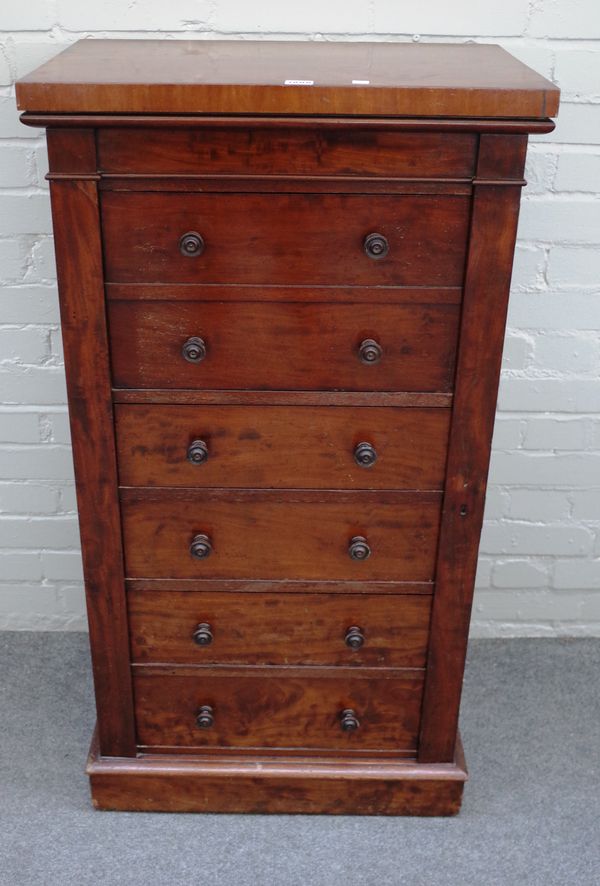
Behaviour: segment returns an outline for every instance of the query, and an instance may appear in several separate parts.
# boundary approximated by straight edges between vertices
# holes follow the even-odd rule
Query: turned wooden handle
[[[203,441],[198,439],[191,442],[187,451],[187,459],[194,465],[202,465],[208,460],[208,445]]]
[[[343,731],[348,732],[356,731],[360,726],[360,721],[357,716],[355,711],[352,709],[344,709],[340,714],[340,726]]]
[[[208,535],[200,533],[193,538],[189,549],[192,557],[196,559],[206,559],[212,552],[212,543]]]
[[[209,705],[204,705],[200,707],[196,716],[196,724],[198,727],[203,729],[210,728],[214,725],[214,717],[213,708]]]
[[[350,558],[354,560],[361,561],[368,559],[371,555],[371,549],[365,537],[361,536],[354,536],[349,543],[348,551]]]
[[[195,257],[201,255],[205,247],[204,241],[201,235],[194,231],[190,231],[182,235],[179,240],[179,249],[183,256],[190,257]]]
[[[367,442],[361,442],[355,447],[354,454],[355,463],[361,467],[369,468],[373,466],[377,460],[377,454],[373,445]]]
[[[192,336],[185,341],[181,349],[181,354],[186,361],[197,364],[203,361],[207,354],[207,348],[204,339],[196,336]]]
[[[347,628],[344,639],[345,644],[352,650],[358,650],[364,645],[365,637],[361,628],[357,626],[352,626]]]
[[[213,640],[212,626],[208,623],[199,623],[196,628],[192,636],[195,643],[200,646],[207,646],[211,644]]]
[[[375,339],[364,339],[359,346],[358,353],[360,361],[367,365],[373,365],[379,363],[383,355],[383,350],[380,344]]]
[[[384,258],[389,253],[389,243],[387,239],[384,235],[377,233],[371,233],[365,237],[363,247],[366,254],[369,258],[376,260]]]

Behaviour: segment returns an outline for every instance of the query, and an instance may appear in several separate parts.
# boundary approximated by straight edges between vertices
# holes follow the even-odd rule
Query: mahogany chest
[[[83,40],[17,84],[23,123],[47,128],[53,220],[98,721],[88,766],[94,804],[103,809],[449,815],[459,809],[466,773],[457,724],[527,137],[552,131],[559,90],[495,46]]]

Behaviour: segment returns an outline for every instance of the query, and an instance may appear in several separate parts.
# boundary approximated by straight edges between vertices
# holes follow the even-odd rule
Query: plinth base
[[[458,813],[467,774],[459,736],[455,762],[451,764],[420,764],[411,760],[346,759],[295,757],[253,757],[205,755],[143,755],[133,758],[100,757],[94,735],[87,767],[94,806],[100,810],[229,813],[244,813],[447,816]]]

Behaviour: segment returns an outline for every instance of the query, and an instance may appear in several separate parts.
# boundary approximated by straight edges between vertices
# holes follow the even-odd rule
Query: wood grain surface
[[[369,594],[432,595],[435,586],[431,581],[419,582],[378,581],[361,580],[339,581],[324,579],[313,581],[289,580],[275,581],[248,579],[219,580],[198,578],[189,579],[161,578],[157,579],[126,579],[126,587],[131,591],[172,591],[190,593],[212,591],[221,593],[268,594],[344,594],[356,595]]]
[[[99,166],[103,173],[181,175],[231,175],[273,176],[280,175],[321,176],[325,175],[403,177],[466,177],[474,174],[477,143],[475,134],[464,133],[447,136],[441,133],[399,133],[383,129],[365,132],[359,136],[342,131],[311,129],[288,131],[274,125],[271,129],[248,129],[225,128],[208,133],[200,128],[170,130],[157,140],[153,130],[102,129],[98,133]]]
[[[194,812],[303,813],[394,815],[453,815],[458,813],[467,774],[459,736],[457,754],[452,764],[419,764],[398,754],[394,759],[367,757],[346,757],[342,760],[331,755],[320,754],[318,759],[297,754],[274,758],[272,753],[245,755],[232,751],[207,752],[200,754],[141,754],[134,760],[100,757],[94,734],[86,771],[90,778],[93,804],[97,809]]]
[[[412,749],[416,746],[423,680],[421,670],[285,668],[194,669],[137,665],[133,667],[138,741],[140,746],[184,746],[202,748],[226,747],[334,749],[342,753],[367,750]],[[340,725],[340,713],[346,709],[353,709],[361,723],[355,732],[344,732]],[[214,713],[214,727],[203,729],[196,726],[196,714],[202,705],[209,705]]]
[[[285,407],[116,405],[115,414],[120,484],[126,486],[250,487],[295,488],[300,477],[305,488],[369,489],[374,488],[442,489],[444,479],[450,410],[440,409]],[[356,463],[357,447],[366,442],[372,446],[376,459],[372,466],[362,467]],[[190,461],[190,449],[195,440],[204,443],[208,454],[204,463]]]
[[[216,390],[256,389],[292,391],[452,391],[454,378],[454,363],[460,310],[456,305],[305,304],[298,302],[277,303],[111,302],[108,307],[112,371],[114,387]],[[200,363],[192,364],[182,357],[182,347],[190,337],[201,337],[208,353]],[[378,342],[383,352],[379,362],[367,365],[360,360],[360,344],[369,338]]]
[[[520,189],[483,185],[477,187],[474,201],[471,243],[469,253],[457,377],[457,394],[453,414],[437,569],[437,584],[433,610],[419,759],[424,762],[453,760],[481,528],[482,524],[495,411],[520,200]],[[525,155],[519,149],[514,153],[516,173],[521,170]],[[481,160],[486,163],[487,144],[482,139]],[[495,153],[493,142],[489,147]]]
[[[322,194],[195,194],[156,192],[124,193],[104,191],[101,199],[106,279],[110,282],[231,283],[264,284],[462,285],[470,203],[468,196],[409,195],[405,196]],[[377,232],[389,240],[389,254],[375,261],[366,255],[363,246],[366,235]],[[181,255],[178,240],[189,231],[200,233],[205,243],[203,254],[193,257]]]
[[[132,662],[137,663],[171,662],[189,664],[309,665],[347,666],[424,667],[427,650],[431,597],[417,594],[345,594],[261,593],[250,595],[242,593],[221,593],[209,589],[203,592],[143,590],[128,591],[128,609],[131,637]],[[192,638],[198,624],[208,624],[213,638],[208,645],[198,645]],[[346,638],[350,627],[359,627],[364,644],[355,649],[347,645]]]
[[[134,754],[133,708],[128,656],[128,632],[125,599],[121,532],[118,499],[116,459],[112,411],[97,191],[94,181],[54,182],[51,187],[52,212],[56,243],[56,256],[67,383],[84,573],[100,744],[103,753],[126,756]],[[73,135],[72,155],[80,162],[93,157],[93,132]],[[50,135],[51,156],[55,155],[53,139]]]
[[[358,286],[332,287],[295,285],[291,287],[266,284],[255,286],[244,284],[164,284],[156,283],[136,284],[132,283],[122,284],[108,283],[105,288],[107,301],[174,301],[191,302],[195,301],[240,302],[287,302],[291,300],[304,303],[323,302],[329,303],[408,304],[444,304],[459,305],[462,301],[462,286],[437,287],[419,286],[406,287]]]
[[[427,581],[433,579],[441,495],[434,492],[321,493],[300,491],[288,492],[123,489],[121,493],[125,558],[128,577],[299,579]],[[207,534],[212,540],[213,552],[204,560],[193,559],[188,549],[196,534]],[[365,536],[372,548],[372,556],[360,562],[351,559],[348,552],[349,543],[354,536]]]
[[[23,110],[51,112],[151,113],[326,114],[474,117],[547,117],[557,113],[559,89],[495,45],[338,42],[134,40],[82,40],[16,83],[18,107]]]
[[[453,393],[444,393],[393,391],[350,392],[342,391],[300,391],[238,390],[139,389],[113,388],[113,402],[126,404],[189,405],[202,406],[215,405],[264,406],[287,406],[376,407],[381,406],[393,408],[452,408]]]

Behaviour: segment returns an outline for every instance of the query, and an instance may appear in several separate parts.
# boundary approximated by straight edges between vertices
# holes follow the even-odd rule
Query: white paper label
[[[288,79],[284,81],[284,85],[289,86],[310,86],[314,85],[314,80]]]
[[[352,85],[368,85],[370,84],[370,80],[353,79],[352,81]]]

